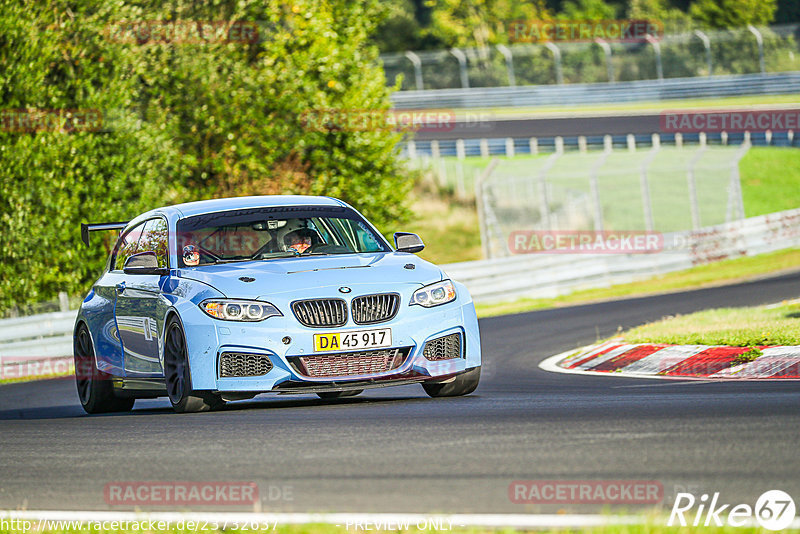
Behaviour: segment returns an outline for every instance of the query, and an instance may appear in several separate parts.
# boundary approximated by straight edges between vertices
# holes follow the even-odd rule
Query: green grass
[[[800,265],[800,249],[788,249],[759,255],[726,260],[631,283],[579,291],[560,297],[544,299],[520,299],[515,301],[492,304],[477,304],[476,309],[480,318],[562,306],[574,305],[598,301],[671,292],[722,284],[754,278],[770,273],[795,269]]]
[[[39,380],[43,380],[57,378],[64,378],[72,376],[74,373],[74,369],[69,372],[63,373],[56,373],[33,376],[18,377],[10,378],[0,378],[0,385],[34,381]]]
[[[775,147],[757,147],[750,150],[740,163],[740,173],[746,217],[751,217],[800,207],[800,150]]]
[[[481,240],[477,215],[474,205],[464,205],[454,202],[449,202],[436,196],[429,194],[416,200],[413,206],[417,216],[413,222],[404,226],[404,230],[415,232],[421,236],[426,246],[419,256],[429,261],[439,264],[473,260],[481,257]]]
[[[600,527],[571,529],[553,529],[537,531],[546,534],[689,534],[700,531],[706,534],[767,534],[772,532],[764,529],[751,527],[665,527],[667,519],[661,518],[651,523],[639,525],[612,525]],[[223,532],[231,534],[243,534],[247,532],[259,532],[279,534],[362,534],[368,530],[321,524],[310,524],[306,525],[279,525],[274,528],[239,530],[229,529]],[[528,531],[510,528],[487,529],[483,528],[463,528],[455,527],[451,530],[421,530],[413,527],[407,530],[386,530],[380,532],[395,532],[409,534],[422,534],[446,533],[461,534],[521,534]],[[210,534],[217,534],[223,531],[210,528],[196,531],[171,527],[157,532],[119,529],[112,532],[120,534],[148,532],[150,534],[192,534],[204,532]],[[36,531],[42,534],[66,534],[94,532],[99,531],[87,527],[82,529],[42,530]],[[11,530],[0,528],[0,534],[23,534],[21,530]],[[795,528],[781,531],[786,533],[799,532]]]
[[[739,163],[745,214],[749,217],[800,207],[800,150],[781,147],[753,147]],[[599,195],[608,229],[629,229],[644,228],[644,211],[641,204],[641,165],[649,155],[649,149],[642,149],[633,154],[618,149],[609,156],[598,177]],[[655,230],[665,232],[685,230],[690,224],[689,191],[686,179],[686,169],[696,153],[696,147],[677,148],[664,146],[653,161],[648,177]],[[696,183],[701,227],[725,223],[727,214],[726,201],[720,202],[720,191],[727,191],[730,177],[728,164],[738,150],[737,146],[710,146],[700,161],[701,178]],[[518,204],[529,205],[538,193],[536,188],[527,187],[547,160],[546,154],[496,158],[500,161],[493,175],[497,181],[494,189],[507,209],[520,210]],[[600,155],[599,151],[565,153],[548,173],[554,203],[569,192],[591,196],[590,171]],[[469,199],[474,198],[474,182],[476,174],[485,170],[492,158],[472,157],[459,161],[454,157],[443,158],[447,186],[454,195]],[[502,186],[510,177],[514,177],[517,185]]]
[[[726,108],[737,106],[796,104],[800,101],[800,94],[790,94],[788,95],[758,95],[718,98],[692,99],[669,101],[662,101],[623,103],[613,103],[577,106],[567,103],[562,106],[494,108],[472,108],[455,110],[457,116],[479,112],[491,113],[495,115],[512,116],[546,114],[557,113],[575,115],[579,113],[613,111],[653,111],[701,108]]]
[[[707,310],[687,315],[681,315],[667,318],[635,328],[623,334],[623,338],[629,343],[651,343],[721,345],[752,347],[767,345],[800,345],[800,303],[788,303],[775,307],[766,306]],[[751,361],[761,353],[757,348],[742,355],[742,362]]]

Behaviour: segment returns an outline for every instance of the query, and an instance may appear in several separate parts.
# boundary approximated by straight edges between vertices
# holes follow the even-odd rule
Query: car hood
[[[348,286],[355,287],[361,284],[383,284],[389,287],[398,283],[419,286],[442,280],[443,274],[440,268],[412,254],[394,253],[354,254],[255,261],[204,266],[191,269],[181,269],[177,272],[179,277],[198,281],[212,286],[229,298],[251,298],[332,286]]]

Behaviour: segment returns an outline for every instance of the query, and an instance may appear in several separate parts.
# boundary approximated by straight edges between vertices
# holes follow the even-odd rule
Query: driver
[[[313,245],[314,231],[305,227],[288,233],[284,237],[284,243],[287,247],[287,251],[291,251],[299,254],[303,254]]]

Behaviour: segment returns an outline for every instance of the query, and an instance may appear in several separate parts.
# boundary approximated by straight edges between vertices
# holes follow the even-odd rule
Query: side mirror
[[[399,252],[418,253],[424,249],[424,244],[421,238],[417,234],[405,232],[394,232],[394,239],[397,251]]]
[[[165,268],[158,267],[158,260],[155,252],[148,251],[135,254],[126,259],[123,269],[123,273],[131,275],[165,275],[169,271]]]

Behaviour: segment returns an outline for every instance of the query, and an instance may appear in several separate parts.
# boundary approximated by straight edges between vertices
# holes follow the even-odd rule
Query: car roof
[[[256,196],[225,198],[197,201],[169,206],[152,210],[137,216],[132,222],[137,222],[159,214],[171,216],[177,219],[208,213],[237,209],[246,209],[264,207],[303,206],[330,206],[334,207],[349,206],[345,203],[335,198],[319,196],[289,195],[267,195],[263,196]]]

